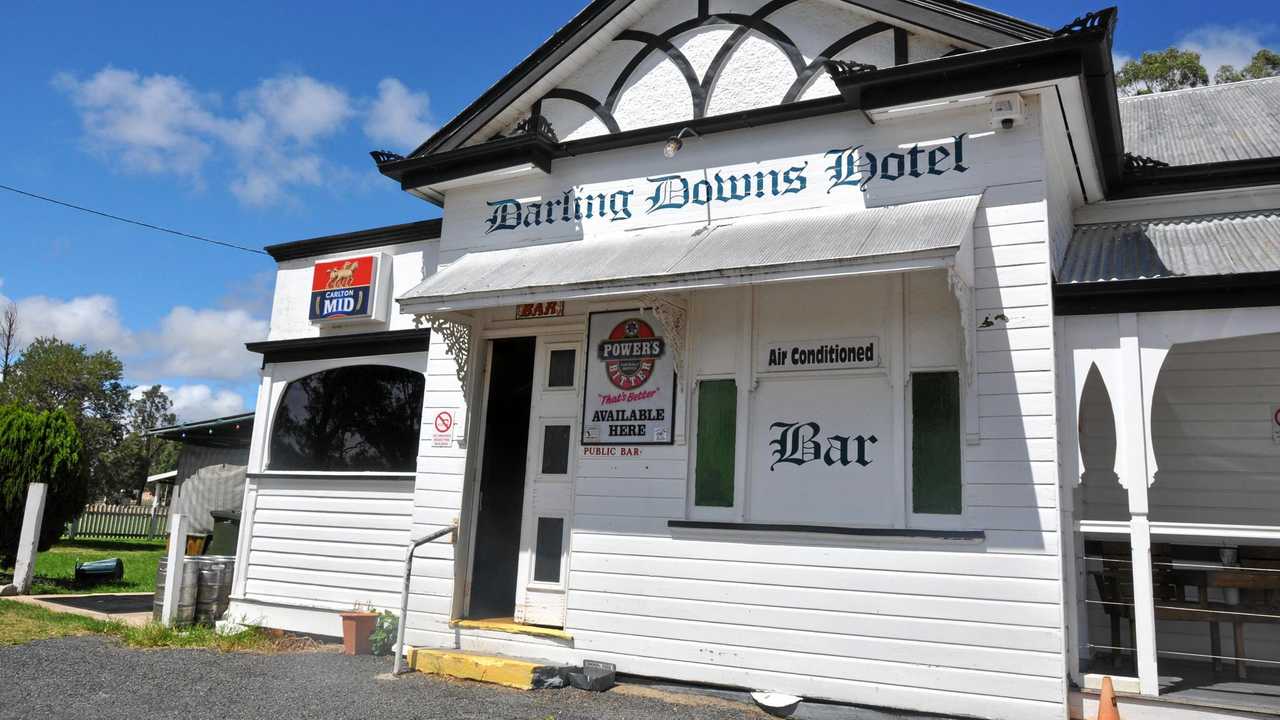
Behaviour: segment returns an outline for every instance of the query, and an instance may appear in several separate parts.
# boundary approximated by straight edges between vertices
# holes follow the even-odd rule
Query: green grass
[[[106,622],[68,613],[55,612],[42,607],[0,599],[0,646],[15,645],[45,639],[92,634],[104,635],[115,638],[127,646],[141,648],[195,648],[229,652],[282,652],[313,649],[317,644],[309,639],[288,636],[253,627],[229,635],[218,635],[211,627],[199,626],[179,629],[150,624],[139,627],[117,622]]]
[[[78,539],[73,541],[63,540],[48,550],[37,554],[34,582],[30,594],[67,594],[89,592],[154,592],[157,565],[165,553],[164,542],[128,539],[95,540]],[[74,581],[75,563],[110,558],[122,558],[125,572],[122,582],[110,582],[86,586],[77,586]],[[1,572],[12,573],[12,568],[6,568]]]

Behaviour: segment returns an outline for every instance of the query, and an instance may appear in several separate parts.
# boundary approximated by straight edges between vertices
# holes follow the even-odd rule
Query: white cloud
[[[1248,64],[1254,54],[1260,49],[1268,46],[1264,38],[1274,30],[1273,26],[1266,25],[1244,26],[1222,26],[1210,25],[1193,30],[1183,37],[1177,45],[1183,49],[1198,52],[1201,56],[1201,61],[1211,78],[1222,65],[1231,65],[1238,69]]]
[[[173,403],[172,410],[179,422],[188,422],[205,420],[244,412],[248,409],[244,399],[238,394],[230,390],[220,389],[216,390],[205,384],[191,384],[175,386],[162,385],[162,389]],[[135,397],[145,388],[140,386],[134,392]]]
[[[181,78],[159,74],[143,76],[136,72],[107,67],[83,80],[66,73],[55,76],[54,85],[67,94],[81,115],[87,145],[95,152],[120,161],[127,170],[188,177],[200,185],[207,162],[213,157],[228,161],[232,175],[226,186],[245,205],[264,206],[289,200],[294,186],[314,186],[345,177],[345,172],[324,160],[315,145],[338,134],[356,113],[356,104],[342,89],[305,75],[284,75],[266,79],[237,94],[237,113],[220,113],[218,95],[199,92]]]
[[[403,149],[412,149],[428,138],[434,129],[429,120],[429,98],[426,92],[413,93],[397,78],[385,78],[378,83],[378,94],[365,121],[364,130],[367,136],[374,141],[389,143]]]
[[[259,358],[245,349],[244,342],[263,339],[267,336],[267,322],[252,316],[243,310],[199,310],[184,306],[176,306],[163,318],[158,332],[149,334],[145,350],[149,357],[148,368],[153,373],[168,376],[234,379],[249,376],[258,365]]]
[[[18,343],[23,346],[40,337],[52,336],[67,342],[83,344],[93,349],[110,349],[120,354],[127,353],[135,349],[134,336],[123,324],[115,298],[100,294],[73,298],[66,300],[39,295],[26,297],[15,301],[18,311]],[[0,303],[7,303],[10,299],[0,296]]]

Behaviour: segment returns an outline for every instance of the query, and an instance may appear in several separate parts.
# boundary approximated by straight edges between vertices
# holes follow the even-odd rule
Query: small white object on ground
[[[797,708],[803,698],[782,693],[772,692],[751,692],[750,694],[753,700],[757,705],[770,714],[780,717],[786,717],[792,714]]]
[[[250,627],[235,620],[228,619],[218,620],[215,624],[215,632],[220,635],[234,635],[244,631]]]

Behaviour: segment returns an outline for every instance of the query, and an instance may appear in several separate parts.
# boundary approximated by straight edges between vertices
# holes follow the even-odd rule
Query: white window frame
[[[912,528],[946,530],[963,530],[972,529],[972,523],[970,519],[967,486],[967,464],[964,421],[967,399],[964,390],[964,379],[962,371],[954,365],[912,367],[906,370],[904,381],[904,430],[905,504],[908,526]],[[959,383],[958,392],[960,465],[961,511],[957,514],[919,513],[914,512],[913,495],[914,491],[913,428],[913,401],[914,385],[911,378],[917,373],[941,373],[946,372],[956,373]]]

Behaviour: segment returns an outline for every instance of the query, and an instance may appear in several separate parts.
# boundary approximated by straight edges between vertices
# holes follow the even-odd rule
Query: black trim
[[[895,65],[903,65],[909,62],[909,32],[903,28],[895,27],[894,32],[895,60]]]
[[[1280,306],[1280,271],[1226,275],[1181,277],[1060,284],[1054,285],[1054,313],[1059,316],[1208,309]]]
[[[838,62],[832,62],[832,78],[851,109],[867,110],[908,104],[935,98],[942,94],[960,95],[1002,87],[1077,77],[1083,78],[1085,111],[1091,125],[1091,136],[1108,197],[1122,185],[1124,152],[1111,52],[1116,16],[1114,7],[1098,13],[1096,27],[1047,39],[956,55],[867,72],[840,73]]]
[[[540,146],[547,155],[545,169],[549,171],[551,159],[619,149],[652,142],[663,142],[684,127],[703,135],[835,113],[897,106],[933,99],[943,95],[961,95],[1003,87],[1080,77],[1084,80],[1086,115],[1090,121],[1094,153],[1103,171],[1104,186],[1109,192],[1120,187],[1124,156],[1110,47],[1115,15],[1111,12],[1100,29],[876,70],[842,80],[833,73],[841,95],[755,109]],[[505,138],[474,146],[380,165],[379,170],[408,189],[529,161],[521,156],[512,157]],[[436,170],[444,165],[452,169],[445,175]]]
[[[653,50],[661,50],[672,62],[682,74],[691,94],[695,118],[703,117],[706,105],[706,95],[689,60],[667,37],[636,30],[625,30],[616,37],[614,41],[623,40],[639,42],[645,45],[624,68],[611,88],[605,103],[610,112],[616,109],[617,102],[630,76]]]
[[[532,163],[544,172],[550,173],[552,159],[556,154],[556,143],[541,134],[523,134],[493,140],[480,144],[417,158],[411,158],[378,166],[381,172],[400,181],[403,191],[486,172]],[[400,167],[406,169],[398,175]]]
[[[824,49],[801,71],[783,98],[783,104],[794,102],[804,90],[817,73],[825,69],[825,63],[841,51],[862,40],[885,31],[894,30],[895,45],[897,45],[900,33],[905,44],[905,33],[899,28],[880,22],[866,25],[843,36]],[[897,63],[904,64],[905,60]]]
[[[409,155],[415,157],[457,147],[474,133],[502,109],[500,103],[512,101],[543,77],[548,70],[544,65],[558,63],[580,47],[596,32],[631,5],[631,0],[594,0],[527,57]],[[956,0],[844,0],[849,4],[872,10],[920,27],[925,27],[982,47],[1043,38],[1052,34],[1048,29],[1009,16]],[[698,0],[699,17],[709,17],[709,2]]]
[[[1122,199],[1194,192],[1199,191],[1280,184],[1280,158],[1273,157],[1192,165],[1153,167],[1138,171],[1125,173],[1123,186],[1108,199]]]
[[[589,94],[576,90],[564,88],[557,88],[548,92],[536,105],[540,108],[543,101],[547,99],[559,99],[577,103],[586,107],[606,126],[611,133],[622,132],[611,111]]]
[[[987,538],[984,530],[969,531],[887,528],[860,528],[839,526],[729,522],[690,521],[684,520],[668,520],[668,527],[675,529],[696,529],[796,533],[807,533],[869,537],[914,538],[967,541],[983,541]]]
[[[440,238],[443,220],[433,219],[416,222],[301,240],[267,246],[265,250],[278,262],[340,252],[407,243]]]
[[[252,342],[245,345],[248,351],[263,354],[263,365],[271,363],[294,362],[427,351],[429,347],[430,329],[407,330],[324,336],[289,340]]]

